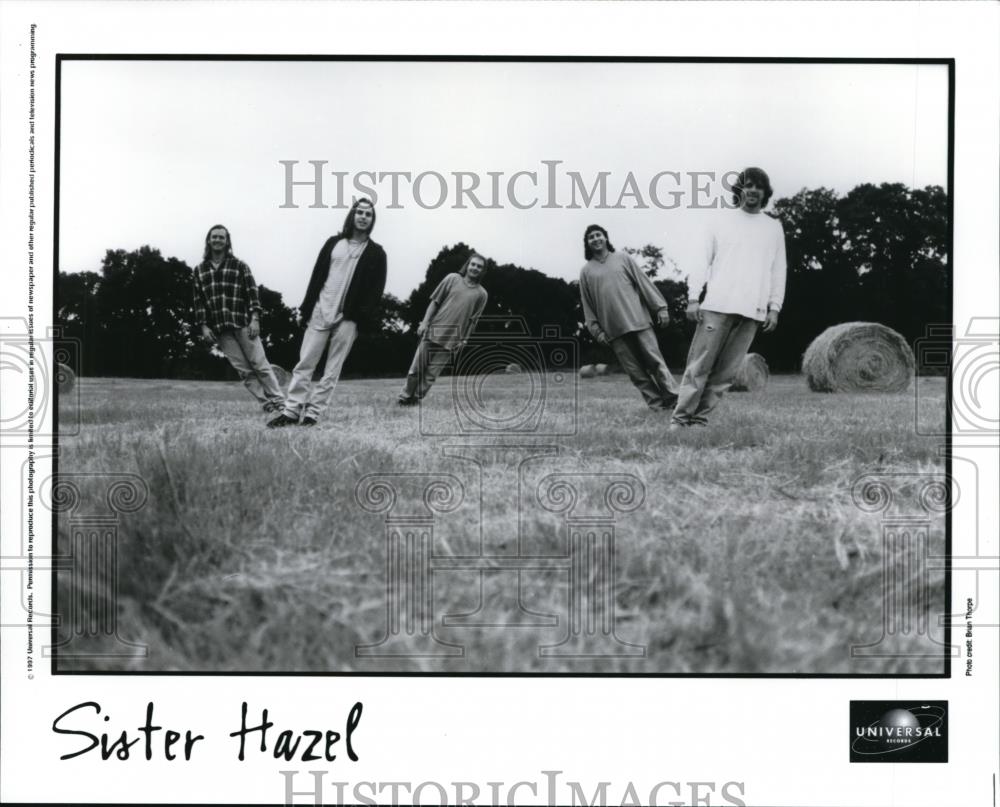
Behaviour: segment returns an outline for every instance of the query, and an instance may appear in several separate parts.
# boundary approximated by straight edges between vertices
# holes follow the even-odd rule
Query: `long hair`
[[[354,201],[345,218],[340,236],[350,238],[354,236],[354,215],[359,205],[364,204],[370,207],[372,212],[372,224],[368,231],[369,237],[373,231],[376,221],[376,212],[375,207],[372,201],[366,197],[360,197]]]
[[[763,169],[755,167],[748,167],[739,174],[736,182],[733,186],[733,201],[736,206],[740,206],[742,198],[743,190],[744,186],[751,182],[755,185],[764,189],[764,196],[761,208],[766,207],[773,193],[768,175]]]
[[[211,256],[211,250],[209,240],[212,232],[216,229],[223,229],[226,234],[226,255],[232,255],[233,251],[230,233],[227,227],[221,224],[216,224],[211,227],[206,234],[203,255],[203,261],[209,260]]]
[[[483,267],[485,272],[487,262],[485,257],[476,252],[472,252],[466,260],[459,271],[459,274],[464,277],[467,273],[469,266],[474,258],[480,258],[483,263]]]
[[[602,226],[595,224],[588,226],[583,237],[585,259],[590,260],[593,256],[593,252],[588,244],[588,237],[592,232],[599,231],[603,234],[607,242],[607,246],[608,252],[615,252],[615,249],[611,243],[607,232]]]

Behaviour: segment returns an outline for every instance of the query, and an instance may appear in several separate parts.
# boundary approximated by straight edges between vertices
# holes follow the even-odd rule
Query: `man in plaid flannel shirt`
[[[260,337],[259,318],[261,309],[256,284],[249,267],[234,256],[228,228],[216,224],[209,231],[206,237],[203,261],[193,272],[193,293],[196,324],[201,325],[203,339],[219,348],[237,371],[247,389],[261,403],[266,414],[282,410],[285,399],[273,369],[268,361]]]

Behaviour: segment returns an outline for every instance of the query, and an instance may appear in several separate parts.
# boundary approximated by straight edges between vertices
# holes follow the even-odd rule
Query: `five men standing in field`
[[[672,376],[659,349],[654,329],[669,326],[668,303],[629,254],[616,252],[603,226],[589,225],[584,234],[585,263],[579,281],[585,325],[597,343],[609,346],[650,409],[672,413],[670,430],[704,425],[738,372],[759,327],[768,333],[776,328],[785,290],[786,266],[784,235],[780,221],[761,213],[773,194],[767,174],[757,167],[742,171],[732,189],[735,209],[718,218],[707,239],[705,260],[692,268],[688,281],[687,318],[697,324],[680,385]],[[306,325],[299,357],[285,399],[259,340],[260,303],[250,268],[234,257],[228,230],[219,225],[208,231],[204,259],[194,272],[194,311],[205,338],[217,343],[267,412],[279,412],[267,426],[315,425],[325,412],[359,328],[371,320],[379,307],[386,281],[386,253],[370,236],[377,218],[372,201],[362,198],[353,203],[340,232],[326,241],[317,258],[300,311]],[[487,260],[473,251],[459,272],[447,275],[436,288],[417,331],[420,341],[397,402],[402,405],[417,404],[473,333],[489,297],[481,284]],[[328,355],[321,379],[315,384],[312,377],[325,350]]]

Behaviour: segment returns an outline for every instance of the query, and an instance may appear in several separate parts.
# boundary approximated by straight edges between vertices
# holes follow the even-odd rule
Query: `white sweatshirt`
[[[689,300],[696,301],[703,285],[707,282],[707,292],[701,307],[715,312],[737,314],[760,321],[765,319],[768,310],[779,311],[784,299],[786,276],[786,260],[784,232],[780,221],[762,212],[753,214],[737,209],[718,216],[709,233],[704,263],[693,268],[688,278]]]

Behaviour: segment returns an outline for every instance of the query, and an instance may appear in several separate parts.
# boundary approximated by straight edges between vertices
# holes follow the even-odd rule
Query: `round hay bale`
[[[282,388],[286,388],[290,382],[291,376],[289,372],[279,365],[272,363],[271,366],[279,384]]]
[[[75,386],[76,376],[73,370],[65,364],[56,363],[56,381],[59,394],[67,394],[71,393]]]
[[[765,360],[760,354],[750,353],[745,356],[731,388],[733,391],[744,392],[759,392],[765,389],[769,380],[769,369]]]
[[[594,370],[597,376],[603,376],[608,374],[608,365],[603,363],[598,364],[594,365]]]
[[[802,368],[807,377],[810,390],[823,392],[901,392],[907,389],[914,374],[915,362],[911,348],[899,333],[879,323],[851,322],[832,326],[815,338],[804,353]]]
[[[519,364],[515,363],[509,363],[505,368],[505,374],[519,374],[523,371]]]
[[[595,378],[596,372],[594,365],[588,364],[580,367],[579,372],[579,376],[582,378]]]

